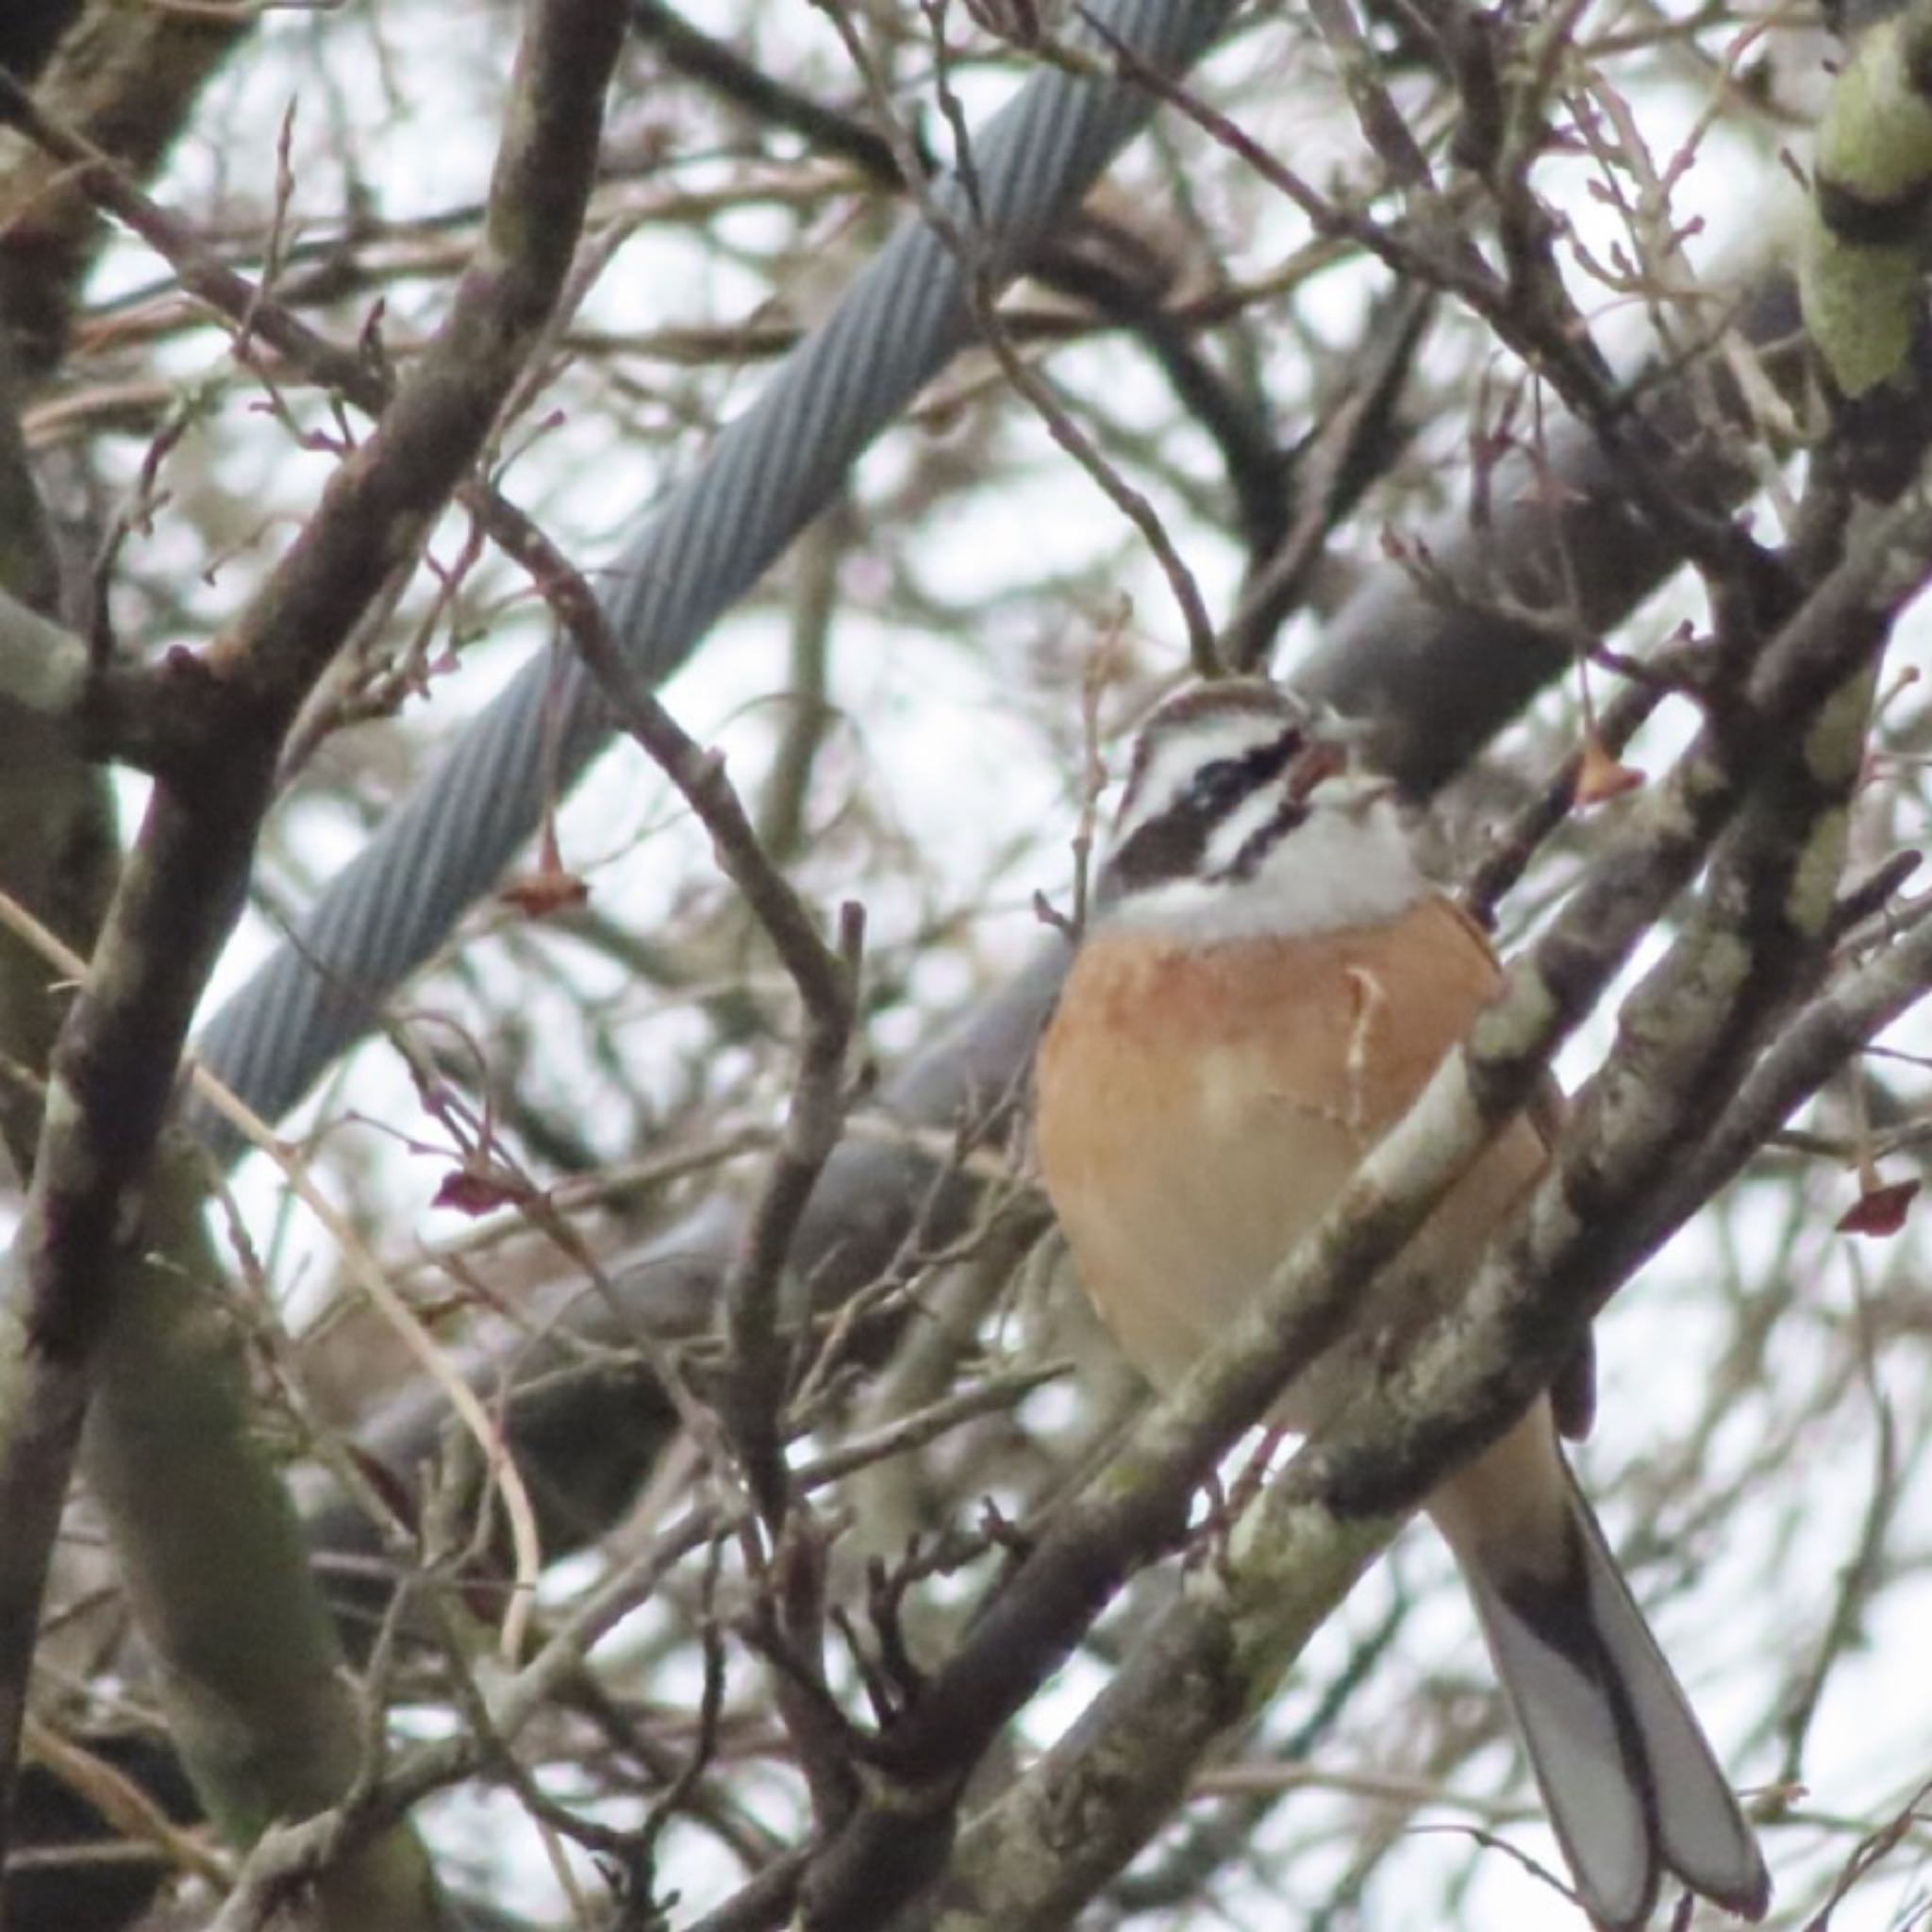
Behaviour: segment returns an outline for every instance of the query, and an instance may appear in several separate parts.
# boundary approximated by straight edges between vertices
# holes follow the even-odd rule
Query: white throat
[[[1389,798],[1350,799],[1349,793],[1366,781],[1337,777],[1321,787],[1307,819],[1272,846],[1249,876],[1191,876],[1166,880],[1126,894],[1102,910],[1097,924],[1106,929],[1155,932],[1205,944],[1247,938],[1306,936],[1386,922],[1399,916],[1431,890],[1417,865],[1410,840]],[[1244,810],[1218,828],[1205,870],[1212,874],[1216,860],[1230,857],[1252,827]],[[1256,804],[1257,812],[1273,808],[1265,793]]]

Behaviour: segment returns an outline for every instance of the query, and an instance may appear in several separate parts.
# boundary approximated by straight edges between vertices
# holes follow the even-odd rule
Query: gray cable
[[[384,998],[437,948],[536,828],[546,791],[573,781],[610,734],[610,720],[577,659],[543,654],[483,713],[325,892],[293,934],[212,1019],[197,1044],[202,1060],[268,1120],[283,1115],[339,1054],[369,1029]],[[974,333],[967,267],[915,209],[853,283],[833,314],[783,362],[748,411],[722,431],[703,466],[665,503],[600,581],[607,618],[635,675],[655,686],[682,664],[721,612],[745,591],[828,500],[852,462]],[[1144,89],[1048,70],[1037,75],[974,141],[982,259],[1002,279],[1029,260],[1152,110]],[[1101,0],[1094,16],[1156,70],[1182,72],[1218,35],[1237,0]],[[934,186],[938,204],[963,228],[970,214],[957,181]],[[237,1141],[205,1114],[193,1124],[211,1143],[233,1155]]]

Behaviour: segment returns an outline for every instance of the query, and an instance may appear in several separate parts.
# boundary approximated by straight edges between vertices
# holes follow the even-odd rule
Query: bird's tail
[[[1531,1574],[1458,1551],[1490,1649],[1523,1735],[1553,1825],[1591,1921],[1608,1932],[1638,1926],[1649,1916],[1664,1874],[1673,1873],[1693,1890],[1755,1922],[1769,1907],[1770,1882],[1759,1848],[1678,1684],[1631,1594],[1592,1512],[1571,1478],[1566,1560],[1556,1574]]]

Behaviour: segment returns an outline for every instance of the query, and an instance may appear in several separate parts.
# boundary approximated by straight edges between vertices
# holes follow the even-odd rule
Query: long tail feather
[[[1571,1480],[1566,1559],[1555,1574],[1503,1568],[1465,1550],[1464,1564],[1480,1622],[1524,1740],[1552,1822],[1591,1919],[1607,1932],[1624,1932],[1647,1919],[1665,1873],[1673,1873],[1693,1890],[1756,1921],[1769,1906],[1769,1879],[1758,1847],[1717,1761],[1611,1556],[1589,1506]]]

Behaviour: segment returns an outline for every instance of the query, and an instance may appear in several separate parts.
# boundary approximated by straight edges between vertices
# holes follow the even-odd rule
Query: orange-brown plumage
[[[1369,1148],[1412,1103],[1451,1041],[1460,1038],[1497,984],[1496,968],[1478,934],[1442,898],[1428,896],[1390,925],[1310,936],[1247,938],[1201,948],[1171,936],[1101,930],[1081,951],[1041,1053],[1038,1138],[1041,1165],[1089,1291],[1130,1355],[1158,1379],[1172,1381],[1323,1213]],[[1465,1250],[1542,1162],[1541,1140],[1525,1124],[1506,1135],[1438,1220],[1437,1236]]]
[[[1322,1219],[1370,1148],[1399,1120],[1499,986],[1499,967],[1480,931],[1422,879],[1388,796],[1299,706],[1262,684],[1240,682],[1191,691],[1158,711],[1139,741],[1093,925],[1080,946],[1038,1058],[1037,1141],[1043,1175],[1083,1283],[1126,1355],[1161,1386],[1177,1381]],[[1425,1505],[1457,1554],[1587,1909],[1601,1927],[1630,1928],[1647,1919],[1666,1871],[1742,1913],[1760,1915],[1770,1889],[1755,1841],[1568,1469],[1545,1396],[1487,1450],[1439,1484]],[[1293,1428],[1318,1431],[1353,1382],[1460,1293],[1485,1241],[1547,1163],[1546,1120],[1512,1121],[1354,1308],[1346,1334],[1284,1391],[1276,1414]],[[1565,1427],[1589,1406],[1565,1386]]]
[[[1087,1291],[1127,1356],[1163,1386],[1176,1381],[1321,1217],[1370,1147],[1406,1110],[1497,987],[1499,971],[1481,933],[1444,898],[1431,894],[1387,926],[1197,946],[1172,937],[1103,931],[1082,948],[1040,1053],[1037,1138],[1041,1167]],[[1493,1222],[1543,1165],[1543,1139],[1526,1120],[1503,1134],[1416,1240],[1410,1267],[1387,1277],[1411,1291],[1419,1278],[1439,1291],[1424,1304],[1366,1306],[1352,1325],[1356,1345],[1396,1342],[1457,1289]],[[1550,1424],[1542,1404],[1518,1427],[1530,1441],[1506,1439],[1435,1500],[1461,1536],[1516,1535],[1526,1511],[1549,1533],[1563,1512],[1558,1474],[1500,1491],[1486,1480],[1491,1456],[1534,1469]],[[1347,1353],[1306,1374],[1279,1407],[1283,1421],[1312,1430],[1345,1386],[1352,1360]],[[1553,1546],[1538,1534],[1517,1543],[1526,1553]]]

